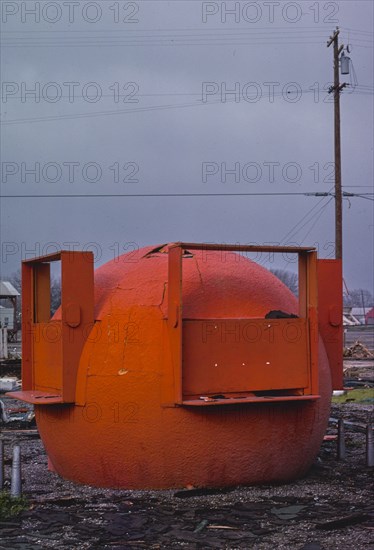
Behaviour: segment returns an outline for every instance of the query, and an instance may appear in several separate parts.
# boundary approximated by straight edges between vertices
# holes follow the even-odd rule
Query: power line
[[[283,238],[280,242],[280,244],[282,244],[293,237],[295,235],[307,224],[310,223],[310,222],[319,211],[319,210],[313,214],[311,213],[323,202],[325,202],[325,197],[323,197],[320,201],[309,210],[288,232]],[[300,226],[304,220],[306,220],[304,224]],[[311,214],[311,218],[309,220],[308,218]]]
[[[302,27],[295,28],[275,27],[271,26],[271,28],[267,27],[245,28],[241,27],[237,28],[196,28],[181,28],[149,29],[127,28],[122,30],[117,28],[113,29],[56,29],[51,30],[43,29],[34,30],[30,29],[5,30],[1,31],[3,35],[19,35],[23,36],[30,35],[30,38],[38,38],[42,39],[43,35],[51,35],[54,37],[60,34],[69,39],[69,35],[86,37],[90,38],[98,32],[105,37],[105,33],[109,36],[119,38],[128,37],[130,33],[133,38],[146,38],[151,37],[155,38],[159,37],[163,38],[174,37],[199,37],[204,36],[213,37],[218,36],[222,37],[243,35],[248,36],[279,36],[282,38],[300,35],[304,36],[309,33],[309,37],[325,37],[325,29],[310,28]],[[372,41],[369,37],[373,36],[373,32],[363,31],[356,31],[344,27],[340,30],[349,32],[349,37],[356,35],[361,35],[365,38],[359,38],[360,42],[361,40]]]
[[[315,219],[314,222],[300,242],[300,246],[304,243],[307,238],[318,222],[321,217],[324,213],[327,208],[327,207],[333,199],[331,197],[328,202],[320,208],[319,213],[316,213]],[[286,261],[283,267],[284,270],[287,267],[291,260],[287,260],[289,261]]]
[[[230,45],[230,40],[234,45],[263,44],[263,40],[268,41],[264,44],[276,44],[280,43],[291,44],[307,44],[322,43],[325,35],[323,30],[319,31],[315,29],[308,31],[298,29],[272,28],[270,29],[179,29],[149,30],[127,29],[122,32],[117,30],[99,31],[74,31],[63,30],[43,31],[44,35],[34,31],[4,31],[5,36],[2,41],[4,46],[65,46],[140,45],[169,45],[167,43],[174,45],[202,45],[217,44],[217,41],[224,45]],[[363,38],[354,38],[354,43],[368,44],[373,42],[366,34]],[[306,42],[299,40],[305,36],[305,32],[312,33],[306,38],[314,42]]]
[[[204,33],[209,32],[221,32],[219,33],[232,32],[265,33],[272,34],[275,30],[286,34],[311,32],[312,33],[325,33],[325,29],[320,30],[314,26],[310,26],[286,27],[282,26],[260,27],[256,26],[256,28],[234,27],[210,27],[205,27],[161,28],[156,29],[148,28],[142,28],[144,29],[126,27],[123,31],[123,33],[154,32],[200,32]],[[72,33],[83,33],[104,32],[111,33],[114,29],[75,29],[31,30],[4,30],[3,33],[30,33],[39,34],[40,32],[51,33],[61,32]],[[352,29],[344,28],[352,32],[373,34],[368,31],[360,30],[355,31]]]
[[[231,197],[254,196],[320,196],[320,193],[294,192],[251,192],[249,193],[152,193],[150,194],[146,193],[128,194],[124,193],[112,194],[47,194],[30,194],[0,195],[0,198],[91,198],[98,197],[102,198],[109,197],[131,197],[135,198],[144,197]],[[323,194],[324,198],[330,195]],[[318,203],[312,210],[319,204]]]
[[[96,41],[93,43],[75,43],[57,44],[53,42],[45,43],[27,43],[21,44],[17,43],[13,44],[1,44],[2,48],[23,48],[40,47],[44,48],[57,47],[71,47],[75,48],[80,47],[112,47],[116,46],[121,47],[125,46],[129,47],[140,46],[138,47],[155,46],[162,46],[166,47],[171,45],[174,46],[241,46],[270,46],[279,45],[279,42],[265,42],[259,43],[258,41],[252,42],[213,42],[197,42],[193,43],[189,42],[172,42],[172,44],[160,42],[127,43],[123,42],[111,43],[99,43]],[[317,45],[321,43],[320,41],[309,42],[301,41],[298,42],[294,41],[292,42],[282,42],[286,45]],[[355,44],[360,47],[371,47],[362,45]]]
[[[157,111],[201,106],[223,104],[238,102],[234,98],[223,101],[221,99],[213,100],[204,102],[200,100],[190,103],[158,105],[139,107],[131,109],[118,109],[111,111],[101,111],[94,113],[83,113],[71,114],[57,115],[42,117],[18,119],[5,120],[0,123],[2,125],[8,125],[30,123],[48,122],[52,121],[78,119],[83,118],[87,118],[116,115],[129,114],[141,112]],[[283,95],[283,92],[274,92],[274,96],[279,97]],[[302,90],[301,93],[314,93],[314,90]],[[361,95],[368,95],[370,94],[364,93]],[[255,103],[254,101],[246,103]],[[262,97],[257,101],[261,101]],[[362,92],[356,92],[359,94]]]
[[[0,198],[36,198],[40,197],[47,198],[63,197],[72,198],[76,197],[81,198],[106,197],[212,197],[259,196],[308,196],[323,197],[298,223],[295,227],[300,223],[327,197],[334,197],[334,193],[328,192],[252,192],[246,193],[241,193],[152,193],[150,194],[146,193],[128,194],[124,193],[112,194],[30,194],[0,195]],[[357,193],[344,193],[342,195],[350,198],[352,197],[365,198],[374,197],[374,193],[365,193],[361,194]],[[281,185],[276,183],[273,185]],[[285,238],[288,238],[288,233]]]
[[[315,219],[314,222],[305,235],[300,244],[304,243],[306,239],[314,228],[317,223],[326,210],[328,205],[330,204],[333,199],[332,196],[327,202],[326,204],[322,206],[318,214]]]
[[[325,196],[320,201],[309,210],[288,232],[281,240],[279,244],[280,246],[285,244],[291,240],[289,239],[293,239],[296,234],[308,224],[316,217],[319,217],[319,214],[324,210],[327,205],[332,199],[330,197],[329,201],[312,214],[312,213],[321,203],[325,201]],[[261,265],[265,265],[266,259],[259,262]],[[284,267],[290,263],[286,262]],[[300,227],[300,225],[305,219],[305,221]],[[309,215],[311,217],[308,219]]]
[[[169,97],[190,96],[201,97],[203,93],[202,91],[196,92],[171,92],[168,91],[164,92],[142,93],[136,92],[136,98],[145,97]],[[363,85],[359,84],[347,90],[347,93],[370,92],[370,95],[374,93],[374,85]],[[100,94],[100,98],[125,98],[129,96],[129,94],[122,93],[116,94],[113,93],[109,94]],[[316,89],[306,89],[297,90],[297,93],[307,94],[317,93]],[[281,97],[285,96],[285,91],[271,91],[271,97]],[[12,95],[6,99],[9,101],[22,99],[23,96],[17,95]],[[230,102],[235,102],[235,99],[229,98],[224,101],[220,100],[217,102],[221,103]],[[57,99],[70,99],[70,95],[59,95]],[[73,99],[84,100],[87,98],[83,95],[78,95]],[[328,95],[328,89],[321,89],[319,93]],[[296,93],[288,90],[286,94],[291,95]],[[233,91],[231,95],[236,95]],[[226,95],[230,95],[228,91]],[[328,83],[325,84],[327,87]]]

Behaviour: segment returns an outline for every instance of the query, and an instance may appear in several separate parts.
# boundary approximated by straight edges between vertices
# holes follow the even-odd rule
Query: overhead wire
[[[325,29],[308,28],[304,27],[296,28],[275,27],[263,28],[254,29],[234,28],[201,28],[179,29],[125,29],[121,32],[117,30],[70,30],[61,30],[55,29],[51,31],[46,30],[38,31],[4,31],[2,41],[4,46],[16,47],[73,46],[121,46],[126,45],[130,46],[159,45],[218,45],[217,40],[221,45],[275,44],[279,43],[290,44],[308,44],[321,43],[322,39],[326,37]],[[370,34],[362,34],[352,31],[359,36],[354,39],[355,44],[365,45],[371,43]],[[305,37],[314,42],[305,42]]]
[[[328,206],[333,199],[332,196],[315,214],[313,217],[315,218],[313,223],[311,227],[309,228],[307,232],[298,244],[299,246],[303,246],[302,245],[310,234],[326,210]],[[283,269],[286,269],[291,260],[286,260],[283,266]]]
[[[204,93],[202,91],[196,92],[155,92],[143,93],[136,91],[134,94],[134,98],[148,97],[193,96],[201,97]],[[130,96],[130,93],[115,93],[114,90],[112,94],[100,93],[99,98],[114,98],[118,100],[126,98]],[[352,91],[358,92],[367,92],[373,95],[374,91],[374,85],[365,85],[357,84]],[[298,92],[293,92],[287,89],[287,95],[290,95],[298,93],[307,94],[316,94],[318,90],[311,87],[307,89],[296,89]],[[24,96],[20,95],[13,95],[6,96],[6,102],[22,99],[26,96],[26,92],[32,94],[33,92],[24,91]],[[283,97],[286,95],[284,91],[271,91],[271,97]],[[74,100],[88,100],[83,94],[74,96]],[[240,102],[233,98],[225,99],[225,101],[221,100],[219,101],[220,103],[233,102]],[[58,95],[58,100],[63,99],[71,99],[71,96],[62,94],[63,95]],[[319,93],[326,92],[326,97],[329,97],[327,93],[328,89],[328,83],[325,83],[326,88],[321,89]],[[237,95],[234,91],[227,91],[225,95]],[[45,102],[52,104],[55,103],[48,98],[46,98]],[[346,88],[345,93],[350,92],[350,88]],[[125,84],[138,84],[134,82],[129,82]],[[241,98],[241,102],[246,101],[247,100]],[[59,86],[58,83],[51,83],[57,86]],[[257,84],[253,81],[253,85]],[[42,89],[42,85],[39,87]]]
[[[333,199],[333,197],[330,197],[326,204],[323,205],[319,211],[319,213],[315,218],[314,222],[309,229],[305,235],[302,239],[300,244],[302,244],[304,243],[306,239],[314,228],[317,223],[327,208],[327,207],[331,202]]]
[[[197,100],[191,103],[186,103],[159,105],[155,105],[123,109],[119,109],[107,111],[103,111],[84,113],[77,113],[58,115],[48,115],[44,117],[24,118],[17,119],[3,120],[0,125],[7,125],[31,123],[48,122],[62,120],[67,120],[85,118],[89,118],[105,116],[122,115],[141,112],[158,111],[201,106],[208,105],[231,103],[240,103],[234,98],[223,101],[220,99],[207,101]],[[273,92],[272,96],[277,97],[284,96],[284,92]],[[370,93],[357,91],[356,93],[363,95],[372,95],[374,91]],[[313,93],[316,91],[307,89],[309,90],[301,90],[302,93]],[[247,103],[257,103],[254,101],[247,101]],[[265,98],[260,97],[258,101]]]
[[[288,232],[285,236],[281,239],[280,244],[284,244],[291,239],[302,229],[311,222],[321,209],[325,206],[323,204],[315,213],[314,211],[321,203],[325,202],[326,197],[324,197],[305,214]]]
[[[38,194],[26,194],[0,195],[3,198],[46,198],[79,197],[83,198],[106,197],[186,197],[221,197],[264,196],[303,196],[308,195],[308,193],[302,192],[252,192],[246,193],[241,193],[134,193],[92,194]]]

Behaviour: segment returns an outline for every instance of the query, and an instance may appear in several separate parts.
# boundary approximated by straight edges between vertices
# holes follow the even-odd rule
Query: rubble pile
[[[374,358],[374,354],[370,352],[370,350],[363,344],[358,340],[352,345],[352,346],[344,348],[343,353],[343,357],[346,358],[363,359],[367,359]]]

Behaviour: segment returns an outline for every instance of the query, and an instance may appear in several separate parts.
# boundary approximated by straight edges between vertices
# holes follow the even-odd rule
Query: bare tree
[[[344,296],[344,305],[351,307],[372,307],[374,304],[374,299],[372,294],[369,290],[365,289],[354,289],[349,291],[349,293]]]
[[[51,279],[51,314],[52,316],[59,307],[60,307],[61,303],[61,280],[57,278],[53,277]]]

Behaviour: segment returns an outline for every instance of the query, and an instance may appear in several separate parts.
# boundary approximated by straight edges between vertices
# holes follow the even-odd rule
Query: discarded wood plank
[[[206,528],[209,529],[215,529],[232,530],[239,530],[239,528],[238,527],[234,527],[225,525],[210,525]]]
[[[356,513],[333,520],[325,521],[327,522],[317,524],[316,527],[317,529],[326,530],[340,528],[356,524],[361,523],[369,519],[369,516],[365,513]]]
[[[216,489],[212,488],[195,488],[191,489],[181,490],[174,493],[174,497],[183,498],[198,496],[203,496],[221,494],[229,492],[233,490],[229,488]]]
[[[30,501],[34,504],[54,504],[62,506],[67,506],[79,504],[84,504],[86,500],[72,496],[47,496],[45,497],[39,497],[35,498]]]
[[[31,437],[39,438],[40,437],[39,433],[37,429],[4,429],[0,432],[5,435],[25,435]]]

